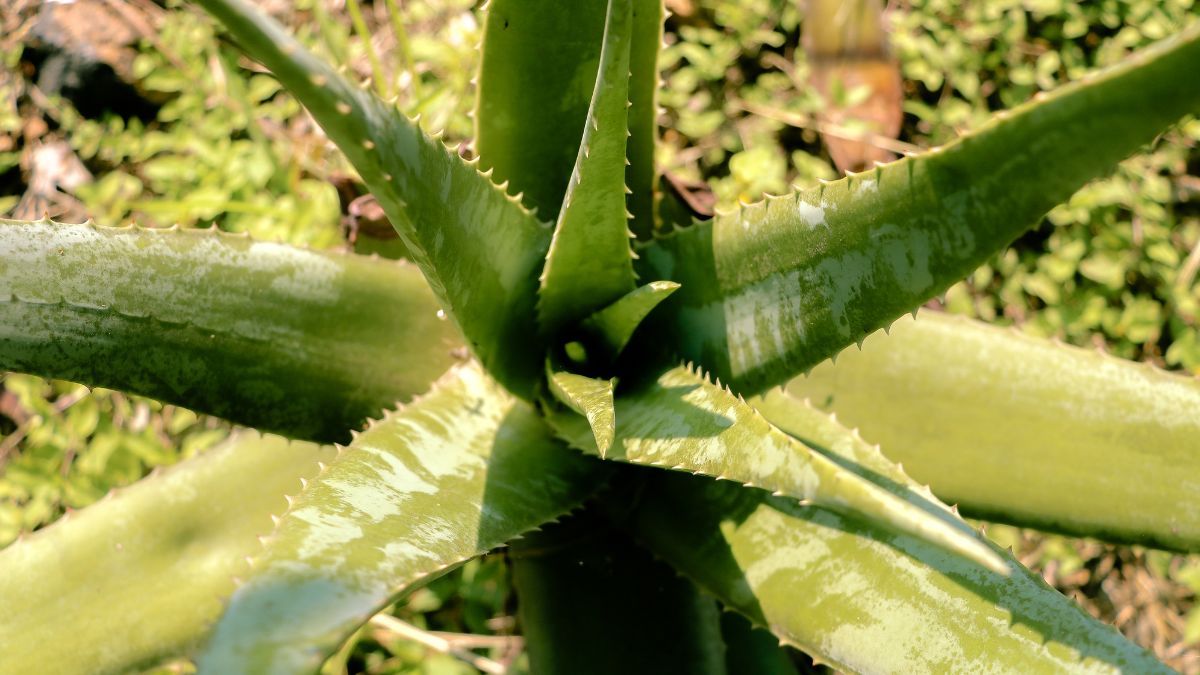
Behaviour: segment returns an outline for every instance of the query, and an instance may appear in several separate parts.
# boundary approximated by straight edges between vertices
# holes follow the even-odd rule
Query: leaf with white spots
[[[462,340],[452,324],[437,319],[438,302],[412,264],[300,249],[210,230],[111,228],[92,225],[0,220],[0,368],[133,392],[294,437],[327,441],[347,441],[347,430],[401,401],[421,393],[454,362],[450,353]]]
[[[944,291],[1002,249],[1083,184],[1107,170],[1185,114],[1200,110],[1200,87],[1189,86],[1200,58],[1200,23],[1178,35],[1131,56],[1113,68],[1007,112],[949,145],[809,190],[745,206],[640,248],[637,270],[642,278],[672,279],[683,286],[654,316],[659,341],[670,344],[679,356],[700,363],[742,394],[756,393],[809,369]]]
[[[306,51],[283,27],[242,0],[199,0],[201,5],[219,19],[248,54],[263,63],[315,118],[363,178],[440,299],[447,314],[457,320],[471,347],[493,374],[512,391],[528,398],[541,376],[542,360],[536,337],[527,330],[534,323],[537,282],[552,232],[520,203],[441,142],[424,134],[415,123],[369,92],[350,83],[335,70]]]
[[[538,315],[542,329],[551,334],[610,304],[635,288],[625,192],[626,143],[628,136],[628,111],[630,52],[632,29],[632,0],[609,0],[598,73],[575,164],[565,194],[541,278],[538,302]]]
[[[879,333],[867,339],[861,351],[849,350],[834,364],[824,364],[787,385],[787,392],[811,399],[816,407],[834,411],[847,424],[860,427],[864,435],[942,497],[972,516],[1117,541],[1181,550],[1200,551],[1200,380],[1107,355],[936,312],[923,312],[918,319],[899,320],[888,335]],[[772,408],[788,396],[774,391],[765,397]]]
[[[69,515],[0,551],[0,631],[4,638],[0,669],[7,673],[53,673],[87,675],[136,672],[187,653],[201,641],[221,614],[223,600],[235,587],[234,578],[247,573],[245,557],[262,549],[258,537],[272,532],[272,517],[286,510],[286,497],[300,490],[301,480],[316,475],[319,462],[332,460],[334,448],[241,431],[220,446],[109,494],[101,501]]]
[[[607,468],[563,449],[530,407],[513,399],[475,365],[463,365],[449,372],[428,396],[378,422],[360,435],[299,495],[255,562],[248,581],[234,594],[199,663],[203,672],[252,672],[261,674],[311,672],[355,629],[404,592],[575,508],[606,481]]]
[[[1012,565],[987,545],[977,533],[929,496],[906,490],[889,490],[872,480],[892,482],[871,468],[850,462],[855,468],[816,451],[771,425],[747,403],[685,367],[678,367],[661,374],[656,381],[621,391],[616,401],[616,434],[605,458],[632,463],[662,467],[731,480],[868,521],[930,541],[946,550],[998,573],[1007,573]],[[578,415],[549,413],[547,420],[573,447],[599,454],[591,431]],[[852,433],[843,429],[845,440],[852,441]],[[871,461],[885,461],[877,452]]]
[[[846,673],[1171,673],[1152,656],[1097,620],[1019,564],[1008,577],[986,570],[925,541],[814,506],[803,506],[729,483],[697,479],[661,471],[645,485],[642,501],[628,522],[638,540],[700,586],[783,641]]]

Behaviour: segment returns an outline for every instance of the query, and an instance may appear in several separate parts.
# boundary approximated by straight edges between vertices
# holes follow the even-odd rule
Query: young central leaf
[[[634,282],[625,197],[625,175],[630,46],[632,15],[631,0],[610,0],[598,75],[575,165],[561,209],[541,280],[538,313],[543,331],[549,333],[606,305],[633,289]]]
[[[681,286],[677,283],[666,281],[655,281],[640,287],[601,310],[586,318],[581,324],[584,331],[594,336],[607,352],[606,356],[611,360],[616,358],[624,349],[636,330],[653,309]]]
[[[549,379],[550,389],[555,398],[575,412],[585,416],[590,427],[600,456],[605,457],[614,437],[616,423],[615,419],[614,398],[615,380],[595,379],[567,372],[554,372]]]

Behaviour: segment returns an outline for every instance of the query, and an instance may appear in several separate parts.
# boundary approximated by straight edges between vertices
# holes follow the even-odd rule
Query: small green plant
[[[935,315],[896,322],[988,260],[1058,203],[1184,115],[1200,109],[1200,90],[1188,79],[1200,61],[1200,25],[1007,113],[951,144],[804,192],[771,197],[700,222],[680,222],[654,171],[656,63],[663,16],[657,1],[589,0],[567,10],[550,0],[493,0],[487,13],[476,112],[475,160],[465,160],[373,94],[350,83],[241,0],[200,0],[308,109],[347,156],[395,225],[412,263],[304,250],[217,232],[9,221],[0,224],[0,368],[126,390],[276,433],[240,432],[218,448],[140,482],[0,552],[4,671],[35,672],[53,647],[67,672],[120,672],[186,654],[206,673],[311,673],[363,624],[412,588],[500,546],[510,545],[522,627],[534,672],[790,672],[780,642],[848,671],[1164,671],[1164,666],[1068,601],[969,526],[940,497],[988,519],[1185,551],[1200,550],[1200,384],[1138,364]],[[882,440],[888,455],[821,409],[829,407]],[[717,610],[731,609],[768,633]]]

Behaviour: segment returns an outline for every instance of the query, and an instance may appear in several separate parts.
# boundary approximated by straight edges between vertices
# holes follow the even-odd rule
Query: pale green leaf
[[[729,484],[660,471],[643,489],[643,500],[629,522],[637,538],[693,581],[782,640],[843,671],[864,673],[991,672],[1028,673],[1167,673],[1172,672],[1147,653],[1049,587],[1039,576],[1017,566],[1010,576],[997,575],[924,541],[816,507],[808,507]]]
[[[841,358],[789,383],[787,391],[837,415],[902,464],[907,472],[973,516],[1115,541],[1133,542],[1174,549],[1200,550],[1200,381],[1092,351],[1063,345],[965,319],[925,311],[916,321],[907,318],[895,324],[890,336],[880,333],[865,341],[862,351],[848,350]]]
[[[296,437],[321,440],[347,440],[347,431],[384,409],[420,393],[455,361],[450,353],[462,340],[452,324],[437,318],[438,303],[416,268],[410,264],[299,249],[209,230],[156,230],[0,220],[0,368],[133,392]]]
[[[604,458],[614,438],[616,424],[613,395],[616,380],[595,379],[567,372],[552,372],[549,377],[549,385],[552,395],[571,410],[585,417],[592,432],[594,440],[600,456]]]
[[[655,281],[637,288],[606,307],[594,313],[582,322],[581,327],[594,341],[604,348],[606,355],[610,361],[620,355],[637,329],[652,310],[679,288],[679,284],[667,281]]]
[[[0,630],[4,645],[0,670],[9,673],[48,673],[88,675],[129,672],[189,653],[203,638],[222,611],[222,599],[234,590],[234,578],[249,571],[245,557],[262,549],[258,537],[271,533],[273,516],[286,510],[285,498],[301,490],[301,480],[316,475],[319,461],[330,461],[335,449],[243,431],[218,447],[119,491],[0,551]]]
[[[247,583],[235,592],[200,661],[202,671],[216,673],[252,672],[258,674],[312,672],[350,633],[402,593],[573,509],[605,481],[604,468],[564,450],[528,405],[516,401],[473,364],[457,367],[440,380],[432,393],[362,432],[297,498],[255,561]]]

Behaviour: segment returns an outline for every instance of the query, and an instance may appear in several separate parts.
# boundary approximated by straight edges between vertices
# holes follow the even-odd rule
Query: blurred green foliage
[[[219,39],[208,16],[171,0],[156,34],[143,40],[132,68],[140,91],[162,105],[155,120],[86,119],[58,100],[43,112],[97,178],[73,195],[101,223],[222,227],[264,239],[323,248],[343,245],[344,194],[338,194],[338,178],[354,174],[292,98]],[[945,296],[947,310],[1022,326],[1029,331],[1200,375],[1200,285],[1196,284],[1200,257],[1200,121],[1191,119],[1050,214],[1045,222]],[[685,0],[667,25],[663,65],[661,167],[684,178],[708,181],[720,208],[837,176],[812,122],[826,105],[851,105],[866,92],[836,90],[828,101],[807,85],[812,75],[799,44],[804,4],[791,0]],[[994,0],[984,3],[914,0],[893,3],[888,19],[905,86],[903,141],[924,147],[946,143],[1001,109],[1123,58],[1131,50],[1173,32],[1200,11],[1191,0]],[[9,374],[0,390],[0,546],[147,473],[205,449],[228,432],[223,423],[137,397]],[[411,0],[363,5],[388,91],[429,130],[445,129],[447,141],[469,141],[480,21],[475,0]],[[511,635],[513,608],[504,558],[491,556],[441,578],[398,604],[393,613],[423,629]],[[468,673],[474,668],[368,626],[323,672]],[[374,76],[363,41],[332,3],[301,0],[280,10],[302,39],[364,80]],[[0,94],[0,136],[19,137],[24,124],[19,45],[4,50]],[[1200,593],[1200,559],[1148,553],[1148,572]],[[1065,576],[1086,564],[1076,549],[1057,536],[1038,539],[1037,555]],[[988,531],[1001,543],[1029,547],[1025,533],[994,526]],[[21,150],[0,147],[0,176],[19,166]],[[1200,610],[1187,619],[1186,640],[1200,643]],[[16,206],[19,194],[0,194],[0,213]],[[500,659],[498,648],[479,652]]]
[[[291,125],[307,125],[298,104],[288,96],[279,96],[280,84],[262,73],[244,77],[234,51],[217,43],[212,24],[193,11],[173,11],[163,14],[161,30],[154,39],[145,41],[132,66],[140,90],[153,99],[165,101],[153,123],[145,125],[135,118],[127,120],[112,115],[100,120],[83,119],[68,106],[57,107],[62,135],[86,164],[103,168],[96,181],[77,190],[89,214],[102,224],[119,224],[135,220],[148,226],[196,226],[214,223],[229,231],[246,231],[259,238],[324,247],[337,243],[340,211],[337,192],[321,173],[335,155],[323,142],[301,139]]]
[[[0,407],[12,426],[2,430],[7,434],[0,442],[0,463],[4,470],[0,483],[0,547],[12,542],[20,532],[32,530],[57,518],[66,509],[80,508],[103,497],[111,489],[137,480],[153,467],[165,465],[190,456],[222,439],[228,433],[224,426],[181,408],[102,389],[90,390],[78,384],[50,383],[33,376],[10,374],[5,377]]]

